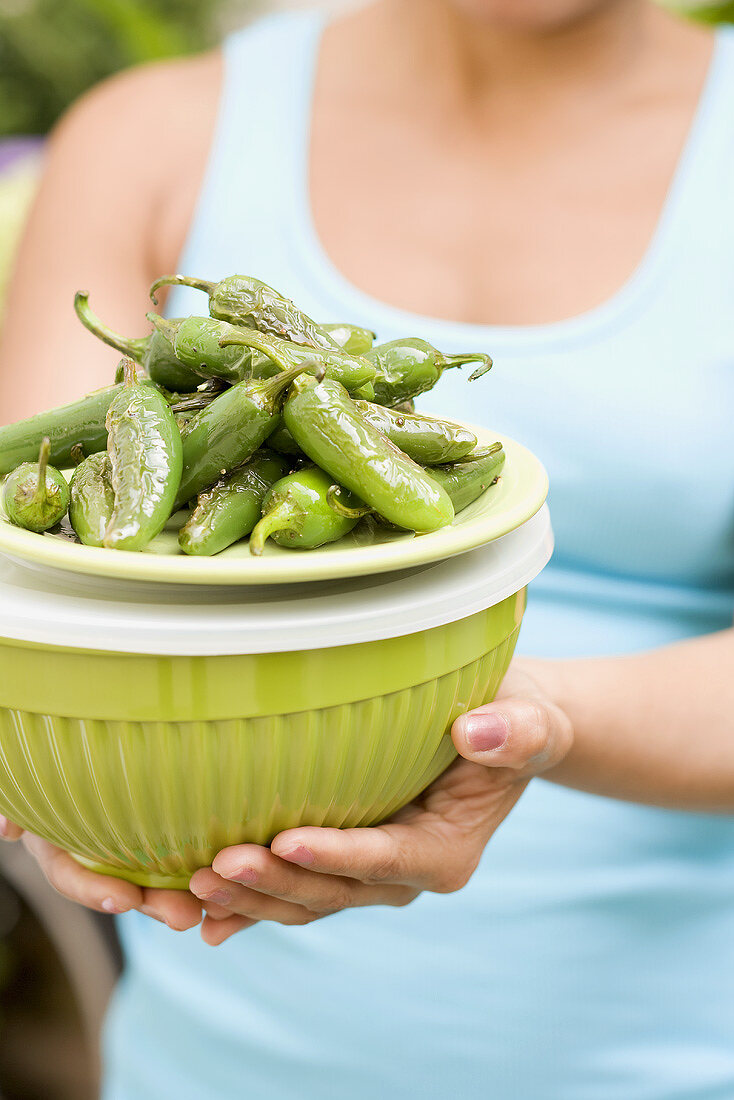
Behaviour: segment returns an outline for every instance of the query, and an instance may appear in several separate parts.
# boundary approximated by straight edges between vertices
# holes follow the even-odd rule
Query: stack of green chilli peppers
[[[95,335],[124,354],[114,384],[61,408],[0,429],[0,474],[9,474],[4,489],[5,513],[10,522],[40,533],[54,528],[66,515],[79,541],[88,546],[141,552],[162,530],[173,513],[188,507],[189,515],[179,532],[179,548],[189,555],[212,555],[248,536],[252,554],[261,554],[268,538],[289,549],[311,549],[340,539],[361,522],[419,533],[441,529],[499,477],[505,458],[501,443],[480,450],[476,436],[459,425],[415,414],[412,399],[432,388],[446,368],[477,362],[471,381],[491,368],[491,359],[481,352],[446,356],[421,339],[407,338],[373,346],[375,333],[349,323],[318,324],[282,295],[254,277],[233,276],[216,283],[170,275],[153,284],[151,297],[161,285],[191,285],[209,295],[209,316],[168,319],[148,313],[153,329],[148,337],[127,340],[109,329],[90,310],[87,294],[77,293],[74,306],[81,322]],[[75,466],[69,486],[58,469]]]

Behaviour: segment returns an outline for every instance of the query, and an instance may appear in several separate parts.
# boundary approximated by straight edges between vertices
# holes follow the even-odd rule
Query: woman
[[[52,141],[45,177],[19,260],[3,336],[2,419],[20,417],[108,379],[112,363],[71,315],[76,287],[92,287],[94,306],[120,328],[136,331],[152,277],[175,268],[209,277],[249,270],[287,292],[312,314],[369,324],[385,339],[415,331],[445,348],[487,347],[497,366],[482,390],[448,374],[423,407],[495,425],[533,447],[549,467],[558,551],[533,589],[516,662],[497,702],[457,721],[452,734],[462,759],[415,805],[382,828],[346,831],[297,829],[276,838],[270,851],[247,845],[224,851],[192,880],[192,895],[148,891],[88,873],[36,837],[25,841],[57,889],[96,909],[134,912],[119,922],[128,964],[108,1025],[106,1100],[267,1097],[271,1100],[392,1097],[594,1100],[730,1100],[734,1093],[734,867],[733,604],[732,506],[734,502],[732,240],[734,40],[679,21],[643,0],[383,0],[329,22],[312,13],[274,17],[234,36],[218,54],[126,74],[97,90],[70,113]],[[201,296],[175,291],[168,312],[203,309]]]

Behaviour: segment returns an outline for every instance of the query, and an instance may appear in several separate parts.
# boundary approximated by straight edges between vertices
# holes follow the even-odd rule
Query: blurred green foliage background
[[[0,0],[0,135],[45,133],[66,106],[87,88],[109,74],[130,65],[202,49],[216,41],[232,22],[258,12],[262,5],[256,0]]]
[[[88,87],[113,72],[130,65],[200,49],[215,42],[228,27],[260,12],[269,0],[0,0],[0,136],[45,133],[66,106]],[[695,8],[698,15],[709,20],[734,19],[734,0],[663,0],[675,8]]]

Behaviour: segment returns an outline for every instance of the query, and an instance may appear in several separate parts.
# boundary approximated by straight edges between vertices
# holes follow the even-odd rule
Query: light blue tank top
[[[349,911],[300,929],[262,923],[215,950],[136,914],[120,920],[128,966],[107,1022],[105,1100],[378,1100],[480,1100],[732,1100],[734,1096],[734,820],[624,804],[534,781],[494,838],[469,886],[453,896],[425,894],[407,909],[374,908]],[[287,293],[316,318],[350,320],[377,329],[381,340],[417,333],[446,350],[487,349],[497,364],[485,386],[469,386],[459,372],[448,372],[424,408],[496,427],[529,445],[548,466],[557,549],[553,561],[532,588],[519,651],[552,656],[631,653],[730,626],[734,598],[734,36],[720,31],[706,87],[652,242],[636,272],[608,302],[570,321],[525,327],[468,325],[413,315],[361,293],[334,268],[317,237],[308,205],[307,159],[312,83],[323,20],[303,13],[268,19],[228,40],[221,110],[206,178],[180,269],[213,279],[237,271],[255,273]],[[205,311],[205,298],[187,290],[173,296],[171,313]],[[690,737],[706,738],[692,713]]]

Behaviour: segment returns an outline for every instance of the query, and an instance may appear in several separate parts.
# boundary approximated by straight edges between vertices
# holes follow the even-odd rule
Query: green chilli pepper
[[[488,450],[468,456],[466,460],[450,465],[432,467],[430,472],[432,477],[442,486],[451,499],[456,513],[460,512],[480,496],[491,485],[498,479],[504,466],[506,457],[501,442],[495,442]]]
[[[53,465],[64,468],[73,465],[81,450],[87,455],[106,449],[107,443],[106,415],[111,404],[122,388],[120,384],[95,391],[79,401],[0,428],[0,474],[7,474],[22,462],[35,460],[43,437],[49,437],[51,446],[50,460]]]
[[[107,417],[110,476],[115,498],[114,509],[104,537],[104,545],[109,548],[125,550],[142,550],[163,528],[170,515],[182,474],[182,446],[181,437],[169,405],[158,390],[138,382],[133,361],[127,358],[125,365],[125,384],[111,405]]]
[[[417,464],[402,452],[376,428],[364,419],[343,386],[333,380],[302,376],[294,381],[283,409],[284,423],[303,452],[331,476],[332,480],[349,489],[388,520],[404,528],[421,532],[434,530],[452,523],[454,512],[450,499],[441,487]]]
[[[327,323],[320,326],[340,348],[352,354],[361,355],[368,351],[372,348],[376,334],[370,330],[363,327],[345,323]]]
[[[371,402],[357,401],[356,405],[361,414],[405,453],[421,465],[432,465],[448,463],[464,458],[477,446],[477,437],[466,429],[455,424],[430,417],[396,411]]]
[[[201,290],[209,296],[209,309],[212,317],[281,337],[298,344],[315,347],[331,348],[337,345],[326,331],[281,294],[255,277],[234,275],[217,282],[179,275],[160,277],[151,287],[150,294],[155,303],[155,291],[162,285],[182,285]]]
[[[246,380],[227,390],[193,418],[186,426],[183,436],[183,473],[174,508],[179,508],[213,485],[223,476],[246,462],[280,423],[280,407],[285,392],[295,377],[304,370],[304,365],[298,365],[273,378],[265,380]]]
[[[232,327],[231,331],[220,339],[223,348],[235,346],[250,347],[266,356],[283,370],[300,363],[315,373],[322,369],[328,377],[336,379],[349,390],[359,388],[371,382],[376,370],[363,356],[355,356],[339,348],[325,349],[299,346],[288,341],[250,329]],[[238,370],[230,374],[223,370],[217,374],[229,381],[237,381]]]
[[[148,336],[139,338],[126,338],[108,328],[90,309],[87,292],[77,292],[74,301],[74,308],[83,325],[105,343],[118,350],[125,356],[134,360],[151,379],[167,389],[182,392],[190,392],[200,385],[201,379],[176,357],[171,336],[179,320],[167,321],[169,328],[164,331],[157,328]]]
[[[492,367],[492,359],[484,353],[473,353],[444,355],[429,343],[419,338],[403,338],[376,346],[364,356],[375,366],[377,373],[373,383],[376,403],[387,406],[394,406],[410,400],[433,387],[445,369],[460,366],[468,362],[479,362],[480,366],[469,376],[473,382]]]
[[[178,541],[182,552],[191,555],[214,555],[248,535],[260,519],[264,497],[275,482],[288,472],[288,464],[282,456],[264,450],[257,452],[246,464],[220,480],[210,489],[199,495],[196,506],[187,522],[179,532]]]
[[[359,519],[339,515],[330,506],[327,498],[334,479],[317,467],[312,466],[283,477],[273,485],[263,502],[263,517],[252,532],[249,545],[251,553],[260,556],[269,537],[282,546],[294,549],[311,549],[336,541],[353,529]],[[357,508],[362,502],[345,493],[352,505]]]
[[[115,497],[111,482],[111,469],[108,455],[105,450],[89,456],[81,462],[74,472],[70,485],[69,521],[81,543],[88,546],[103,547],[105,534],[111,520],[115,503]]]
[[[61,473],[49,464],[50,440],[46,437],[41,444],[37,463],[25,462],[9,475],[4,486],[4,507],[9,521],[16,526],[41,534],[58,524],[67,512],[69,505],[69,486]]]

